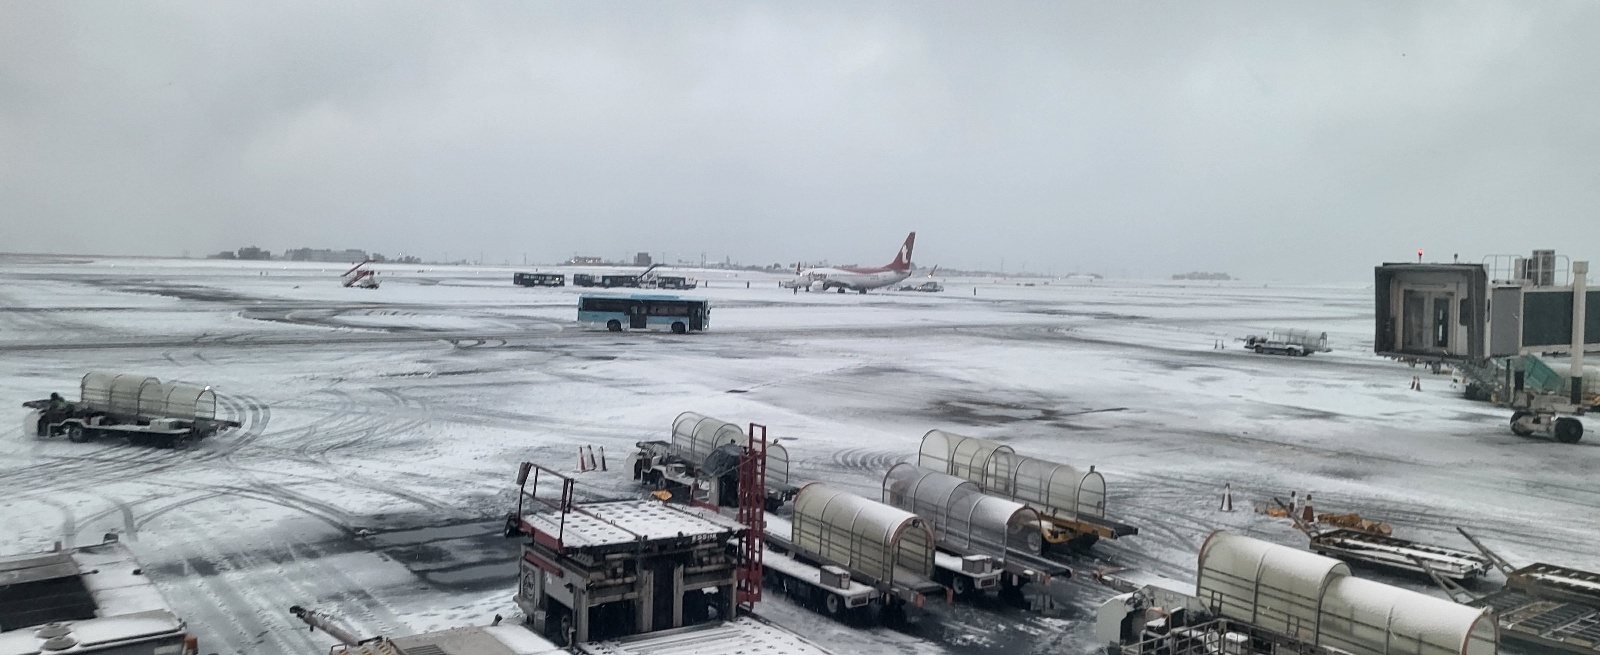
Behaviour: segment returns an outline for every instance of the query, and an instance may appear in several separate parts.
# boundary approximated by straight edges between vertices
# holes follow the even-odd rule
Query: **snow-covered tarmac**
[[[914,456],[922,434],[933,428],[1007,440],[1021,453],[1101,470],[1111,488],[1109,514],[1142,530],[1077,562],[1080,572],[1114,563],[1191,581],[1196,549],[1210,531],[1225,527],[1298,547],[1306,541],[1285,522],[1252,514],[1249,502],[1312,492],[1323,511],[1354,511],[1396,524],[1396,535],[1466,548],[1454,526],[1473,531],[1515,564],[1543,561],[1600,571],[1599,437],[1572,446],[1511,436],[1503,410],[1461,399],[1448,376],[1423,375],[1422,392],[1407,389],[1416,370],[1371,356],[1372,291],[1361,288],[1272,288],[1240,283],[1092,283],[948,280],[946,293],[792,294],[761,274],[701,273],[714,304],[711,331],[690,335],[595,332],[574,324],[576,289],[523,289],[500,267],[383,267],[381,290],[341,289],[336,265],[166,260],[0,256],[0,394],[16,417],[0,436],[0,555],[123,534],[175,607],[201,635],[203,653],[326,653],[326,636],[307,633],[286,611],[293,604],[326,609],[363,634],[397,635],[512,616],[515,542],[499,536],[500,518],[512,508],[516,463],[527,459],[575,470],[577,445],[600,446],[617,465],[637,440],[666,438],[672,417],[691,410],[737,422],[762,422],[791,449],[794,478],[827,481],[875,498],[883,471]],[[77,444],[22,435],[20,403],[56,391],[75,399],[77,378],[89,370],[129,372],[214,385],[224,412],[245,424],[183,453],[111,443]],[[1051,591],[1060,606],[1045,616],[1014,609],[939,608],[909,632],[847,629],[781,601],[766,602],[763,613],[841,653],[1083,652],[1091,648],[1092,609],[1111,594],[1082,576]],[[1279,326],[1328,331],[1335,352],[1303,359],[1243,352],[1232,339]],[[614,469],[580,476],[593,498],[638,494]],[[1231,482],[1241,511],[1218,512],[1222,484]],[[1366,576],[1425,590],[1423,582],[1363,571]]]

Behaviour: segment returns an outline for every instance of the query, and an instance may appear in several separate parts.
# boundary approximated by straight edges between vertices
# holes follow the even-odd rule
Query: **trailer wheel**
[[[824,604],[826,610],[829,615],[837,617],[843,612],[845,604],[843,599],[837,594],[831,593],[827,593],[825,597]]]
[[[622,326],[620,322],[616,320],[612,320],[607,322],[607,329],[612,332],[618,332],[622,331]]]
[[[193,446],[194,442],[193,438],[188,435],[182,435],[173,438],[170,443],[170,445],[173,450],[188,450]]]
[[[1578,419],[1570,418],[1560,418],[1555,421],[1554,430],[1554,436],[1555,440],[1561,443],[1576,443],[1581,439],[1583,432],[1583,428],[1581,423]]]
[[[1025,535],[1025,547],[1030,554],[1042,555],[1044,551],[1044,539],[1042,534],[1039,530],[1030,528]]]
[[[70,423],[65,428],[65,433],[69,441],[76,443],[83,443],[89,441],[89,437],[83,427],[76,423]]]
[[[959,597],[964,597],[968,595],[972,592],[973,587],[971,579],[964,575],[957,574],[953,577],[951,587],[955,595]]]
[[[1265,350],[1262,346],[1258,345],[1253,347],[1253,349],[1256,354],[1264,354]]]
[[[685,323],[681,322],[674,322],[671,327],[673,333],[678,334],[685,334],[687,331],[687,327]]]
[[[1533,416],[1532,412],[1522,411],[1519,410],[1513,413],[1510,419],[1510,428],[1513,434],[1523,437],[1528,437],[1534,434],[1532,429],[1522,424],[1523,420]]]

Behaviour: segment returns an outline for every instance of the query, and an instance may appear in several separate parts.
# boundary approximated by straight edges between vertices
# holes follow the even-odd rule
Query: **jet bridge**
[[[1535,251],[1533,258],[1516,257],[1503,278],[1487,264],[1386,263],[1375,268],[1374,289],[1375,311],[1374,351],[1378,355],[1432,367],[1436,372],[1448,364],[1472,378],[1471,393],[1512,408],[1511,430],[1518,435],[1546,434],[1561,442],[1577,442],[1584,429],[1578,417],[1594,407],[1596,399],[1583,390],[1583,360],[1587,353],[1600,352],[1600,312],[1588,312],[1588,305],[1600,302],[1600,291],[1590,291],[1587,284],[1588,262],[1570,262],[1569,285],[1558,286],[1554,251]],[[1542,365],[1527,358],[1562,353],[1570,358],[1570,383],[1557,392],[1548,385],[1526,385],[1527,377],[1538,373]]]

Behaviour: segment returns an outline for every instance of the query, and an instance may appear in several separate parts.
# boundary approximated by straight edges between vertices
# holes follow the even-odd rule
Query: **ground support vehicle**
[[[824,554],[814,545],[819,541],[803,531],[797,539],[792,520],[769,513],[765,519],[766,554],[763,560],[768,589],[781,593],[803,605],[840,620],[871,621],[874,607],[880,619],[891,623],[903,619],[907,606],[922,608],[928,596],[942,596],[951,592],[935,581],[933,550],[927,549],[926,565],[917,563],[895,570],[893,551],[898,546],[892,543],[852,544],[862,549],[850,554],[839,550]],[[830,491],[818,485],[808,485],[820,492]],[[859,556],[856,562],[842,561],[852,555]]]
[[[855,581],[847,570],[831,565],[818,565],[812,560],[785,548],[784,544],[769,544],[763,556],[765,587],[770,592],[780,594],[805,607],[837,617],[865,612],[869,606],[882,601],[882,595],[877,588]],[[767,540],[773,539],[772,533],[768,531]]]
[[[513,274],[513,283],[524,287],[565,287],[565,275],[557,273],[530,273],[518,272]]]
[[[610,331],[619,332],[625,329],[641,329],[666,328],[678,334],[709,329],[710,301],[703,299],[685,298],[673,295],[647,294],[635,294],[626,296],[585,294],[579,297],[577,319],[580,324],[603,326]]]
[[[1600,573],[1538,562],[1518,569],[1482,544],[1476,537],[1459,528],[1459,532],[1506,576],[1505,586],[1486,595],[1472,594],[1451,581],[1435,576],[1435,581],[1456,601],[1470,607],[1491,609],[1497,618],[1502,637],[1532,646],[1587,655],[1600,654]]]
[[[1584,429],[1580,418],[1600,400],[1592,394],[1572,394],[1569,381],[1536,356],[1526,355],[1506,360],[1504,368],[1508,381],[1499,395],[1507,400],[1505,404],[1514,411],[1510,419],[1510,429],[1514,434],[1525,437],[1540,434],[1562,443],[1575,443],[1581,440]]]
[[[941,549],[935,552],[935,565],[932,580],[950,589],[954,597],[963,598],[1001,589],[1001,580],[1007,572],[1000,569],[994,557],[981,554],[963,555]]]
[[[592,287],[599,286],[599,282],[595,276],[591,274],[583,274],[575,273],[572,277],[572,285],[582,287]]]
[[[1114,597],[1102,605],[1096,617],[1095,635],[1108,654],[1131,655],[1496,655],[1499,639],[1492,614],[1484,609],[1464,607],[1441,598],[1353,576],[1346,562],[1218,530],[1200,547],[1195,585],[1151,585]]]
[[[341,285],[348,288],[379,289],[379,282],[375,271],[368,266],[374,262],[370,259],[366,259],[351,268],[341,275]]]
[[[144,575],[142,567],[115,534],[108,534],[101,544],[44,553],[0,558],[0,655],[37,655],[44,653],[119,655],[196,655],[199,651],[198,641],[188,633],[186,623],[173,613],[155,585]]]
[[[526,461],[518,470],[518,508],[506,517],[505,535],[523,538],[519,564],[520,580],[515,600],[532,628],[562,646],[676,628],[733,616],[736,610],[760,600],[760,530],[709,508],[644,500],[578,502],[574,478]],[[747,507],[759,514],[759,503]]]
[[[765,435],[765,426],[749,423],[749,434],[734,424],[691,412],[684,412],[674,419],[670,443],[658,440],[638,442],[638,450],[628,458],[628,468],[634,480],[658,491],[664,491],[685,502],[692,500],[723,507],[736,507],[740,497],[739,463],[746,452],[750,437],[758,430]],[[765,465],[763,492],[767,511],[774,511],[794,498],[798,490],[789,481],[789,457],[786,449],[776,442],[763,445]]]
[[[1310,549],[1319,554],[1347,561],[1398,571],[1427,575],[1430,569],[1440,576],[1453,581],[1461,582],[1479,578],[1487,572],[1491,562],[1476,553],[1345,528],[1310,534]]]
[[[1327,346],[1327,333],[1313,334],[1305,330],[1292,329],[1271,331],[1265,336],[1250,335],[1244,338],[1244,348],[1259,354],[1274,354],[1296,356],[1307,356],[1316,352],[1326,352],[1332,350]]]
[[[83,377],[80,383],[80,400],[76,404],[52,399],[24,402],[23,406],[32,410],[24,420],[24,433],[40,437],[65,436],[68,440],[79,443],[98,439],[120,437],[134,444],[183,448],[223,430],[240,427],[240,422],[216,418],[216,397],[211,387],[176,383],[163,383],[152,377],[92,372]]]
[[[636,277],[636,286],[643,288],[682,290],[693,289],[699,287],[696,279],[684,276],[662,275],[658,270],[661,264],[654,264],[647,268]]]
[[[1030,582],[1048,585],[1054,576],[1070,577],[1071,571],[1065,566],[1040,557],[1044,545],[1039,514],[1027,505],[984,494],[974,482],[907,463],[900,463],[891,468],[882,480],[883,500],[888,505],[914,513],[931,523],[938,543],[935,580],[950,587],[958,597],[995,588],[1016,589]],[[992,586],[986,570],[1001,574]]]
[[[930,430],[924,437],[918,453],[917,466],[975,482],[984,493],[1027,505],[1039,515],[1043,548],[1054,546],[1088,548],[1102,538],[1114,539],[1138,534],[1138,528],[1106,517],[1106,484],[1103,476],[1091,466],[1086,472],[1067,465],[1018,455],[1010,446],[991,440],[964,436],[940,430]]]

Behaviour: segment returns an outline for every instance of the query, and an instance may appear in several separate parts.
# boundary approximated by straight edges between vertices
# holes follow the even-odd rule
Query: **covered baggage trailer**
[[[1488,610],[1463,607],[1442,599],[1352,576],[1347,565],[1338,560],[1255,539],[1220,531],[1209,536],[1199,553],[1196,596],[1214,616],[1238,621],[1321,648],[1359,655],[1495,655],[1498,647],[1498,633],[1493,615]]]
[[[1071,569],[1038,556],[1044,545],[1038,513],[1028,506],[985,494],[973,482],[906,463],[900,463],[890,469],[883,480],[883,502],[914,513],[930,522],[944,558],[961,558],[963,564],[976,557],[988,558],[1003,573],[1001,585],[1010,588],[1033,582],[1048,584],[1054,576],[1070,577]],[[959,595],[981,590],[981,579],[967,580],[961,569],[941,563],[935,558],[940,570],[950,570],[939,581],[949,585]]]
[[[936,539],[924,520],[914,514],[815,482],[802,488],[794,500],[794,516],[791,520],[768,514],[765,522],[767,549],[764,560],[771,587],[836,617],[858,615],[872,605],[881,605],[890,612],[899,612],[907,605],[922,606],[926,595],[946,591],[935,579]]]
[[[975,482],[986,493],[1025,504],[1033,509],[1051,526],[1043,532],[1044,539],[1050,544],[1073,543],[1090,546],[1100,538],[1117,538],[1138,534],[1138,528],[1106,518],[1106,486],[1104,477],[1093,468],[1083,471],[1070,466],[1019,455],[1009,446],[992,440],[964,436],[936,429],[925,434],[918,455],[918,466]]]
[[[1168,655],[1213,655],[1217,653],[1317,653],[1321,655],[1494,655],[1499,649],[1499,636],[1492,613],[1350,575],[1349,565],[1335,559],[1232,533],[1214,531],[1200,547],[1193,602],[1173,596],[1161,603],[1172,611],[1149,613],[1149,605],[1128,593],[1101,607],[1102,640],[1115,635],[1115,642],[1107,642],[1110,652],[1132,654],[1159,652]]]
[[[180,448],[223,430],[240,427],[240,422],[216,418],[217,400],[212,387],[180,383],[162,383],[157,378],[137,375],[90,372],[80,381],[80,401],[74,405],[53,400],[27,401],[24,406],[34,410],[25,420],[25,432],[41,437],[65,436],[72,442],[84,442],[102,438],[123,437],[133,443],[167,446]]]
[[[684,412],[674,419],[670,441],[643,441],[637,443],[638,450],[629,459],[629,469],[634,479],[647,486],[688,498],[692,496],[697,481],[704,480],[715,488],[706,490],[706,502],[731,507],[737,504],[737,464],[749,439],[738,425],[692,412]],[[793,499],[798,490],[789,481],[790,460],[786,448],[776,442],[765,445],[767,510],[775,510]]]
[[[1211,534],[1200,548],[1193,597],[1174,589],[1149,588],[1114,598],[1100,608],[1096,633],[1112,653],[1120,655],[1216,655],[1261,655],[1296,653],[1303,655],[1496,655],[1499,635],[1493,613],[1481,608],[1471,608],[1402,588],[1354,577],[1347,564],[1335,559],[1219,530]]]

